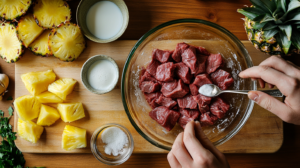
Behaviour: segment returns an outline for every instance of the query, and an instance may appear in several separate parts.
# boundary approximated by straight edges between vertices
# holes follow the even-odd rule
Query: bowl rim
[[[248,56],[249,57],[245,57],[247,66],[249,67],[253,67],[253,63],[251,58],[248,52],[242,42],[233,34],[229,31],[223,27],[215,23],[209,21],[198,19],[186,18],[188,19],[179,19],[166,22],[159,25],[151,29],[140,38],[136,43],[130,52],[126,61],[123,68],[121,82],[121,93],[124,109],[131,123],[136,130],[142,137],[155,146],[170,151],[172,149],[168,147],[158,143],[153,140],[149,137],[140,129],[131,116],[126,102],[125,95],[125,77],[128,67],[129,62],[131,61],[132,57],[136,50],[140,45],[148,36],[161,29],[167,26],[180,23],[197,23],[204,24],[208,26],[212,27],[222,32],[227,35],[230,39],[234,41],[243,54]],[[232,130],[225,136],[221,139],[213,143],[216,146],[220,145],[224,143],[230,139],[240,131],[241,129],[245,124],[249,118],[252,112],[254,106],[254,102],[250,99],[246,111],[248,112],[241,118],[241,122]],[[253,86],[252,88],[253,90],[257,90],[256,81],[251,81]]]

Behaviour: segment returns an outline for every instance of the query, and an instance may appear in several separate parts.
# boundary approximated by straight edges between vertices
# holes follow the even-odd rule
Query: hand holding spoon
[[[202,86],[201,86],[198,91],[201,94],[208,97],[215,97],[223,93],[231,93],[244,94],[248,94],[249,91],[252,91],[250,90],[222,90],[217,86],[213,84],[206,84]],[[260,90],[260,91],[268,94],[274,97],[283,97],[283,95],[278,89],[276,90]]]

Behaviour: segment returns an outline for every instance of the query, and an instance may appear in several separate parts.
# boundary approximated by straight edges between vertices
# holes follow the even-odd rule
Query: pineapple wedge
[[[35,18],[38,25],[45,28],[51,29],[59,26],[60,24],[70,20],[71,18],[71,10],[69,7],[68,3],[62,0],[37,0],[37,2],[34,6],[33,9],[33,13]]]
[[[42,103],[40,113],[38,119],[37,124],[43,126],[49,126],[53,124],[57,120],[61,117],[60,116],[57,110],[57,109],[54,108],[46,105],[44,105]]]
[[[11,21],[18,18],[19,17],[25,14],[29,8],[32,3],[32,0],[0,0],[0,18],[2,18],[8,21],[8,20]]]
[[[61,116],[61,119],[65,122],[72,122],[80,119],[85,117],[84,109],[82,105],[82,103],[60,103],[62,104],[58,104],[57,108]]]
[[[48,71],[32,72],[31,72],[21,75],[22,80],[25,85],[25,86],[29,92],[33,95],[38,95],[43,92],[47,90],[49,84],[50,84],[55,81],[56,76],[54,72],[51,70],[46,70]]]
[[[22,138],[30,142],[35,143],[39,140],[40,137],[43,132],[44,128],[43,127],[38,125],[31,121],[23,121],[23,120],[19,118],[18,121],[18,135]]]
[[[19,98],[15,99],[14,104],[15,110],[16,110],[19,117],[20,118],[25,121],[34,119],[38,117],[40,110],[41,105],[39,101],[33,96],[29,95],[24,95],[26,96],[17,97]]]
[[[48,91],[53,93],[59,97],[64,100],[66,100],[67,95],[69,95],[73,90],[77,81],[71,78],[63,78],[56,81],[49,85],[48,90]]]
[[[86,135],[86,131],[87,130],[83,129],[68,125],[66,125],[63,132],[62,137],[62,148],[66,150],[71,150],[77,148],[83,148],[87,146]]]
[[[18,23],[17,30],[18,37],[23,44],[26,48],[43,32],[43,28],[39,27],[36,23],[32,14],[28,14],[26,15],[20,19]]]
[[[51,31],[52,30],[45,30],[34,42],[30,44],[28,48],[35,54],[37,55],[44,56],[42,57],[47,56],[45,57],[51,56],[51,53],[48,46],[48,37]]]
[[[62,103],[63,101],[61,98],[50,92],[46,91],[47,92],[42,93],[37,96],[36,97],[40,103]]]

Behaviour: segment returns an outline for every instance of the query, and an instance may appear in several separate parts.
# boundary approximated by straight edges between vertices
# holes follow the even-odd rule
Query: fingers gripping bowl
[[[228,89],[251,90],[256,90],[256,82],[249,79],[242,79],[238,77],[239,72],[253,66],[251,58],[243,45],[235,36],[221,26],[207,21],[194,19],[184,19],[180,20],[176,20],[165,23],[154,28],[145,34],[136,44],[130,53],[123,69],[121,89],[123,104],[128,117],[132,124],[139,133],[142,136],[152,144],[163,149],[170,150],[176,137],[183,129],[177,124],[171,131],[167,131],[157,123],[149,117],[149,113],[152,109],[146,101],[142,92],[139,88],[139,78],[141,70],[150,62],[152,50],[157,48],[163,50],[167,49],[171,50],[175,48],[176,44],[181,42],[185,42],[192,45],[205,47],[211,53],[220,53],[225,61],[225,67],[222,68],[231,74],[234,80],[233,86]],[[231,138],[243,127],[250,115],[254,105],[254,103],[248,99],[246,95],[236,95],[226,95],[222,97],[230,103],[230,108],[225,117],[212,126],[203,127],[203,131],[215,146],[222,144]]]

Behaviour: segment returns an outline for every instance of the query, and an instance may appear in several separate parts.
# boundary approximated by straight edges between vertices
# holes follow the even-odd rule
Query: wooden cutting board
[[[104,95],[99,95],[93,94],[85,89],[80,79],[80,73],[82,65],[88,58],[98,54],[102,54],[110,56],[115,60],[119,67],[120,73],[122,75],[122,70],[128,55],[130,51],[137,41],[133,40],[128,40],[124,41],[118,41],[106,44],[100,44],[89,41],[85,50],[76,61],[69,63],[63,62],[53,57],[47,58],[38,57],[27,50],[22,59],[15,64],[15,97],[17,97],[29,94],[21,80],[20,75],[32,71],[39,71],[53,69],[58,78],[67,77],[76,79],[78,82],[72,94],[67,97],[67,102],[82,102],[84,106],[86,117],[77,121],[65,124],[62,120],[58,120],[53,126],[46,127],[39,141],[35,145],[18,137],[15,142],[17,146],[22,152],[37,153],[90,153],[90,145],[89,141],[93,132],[100,126],[107,123],[117,123],[125,126],[132,134],[135,145],[133,153],[167,153],[168,151],[163,150],[152,145],[141,136],[137,132],[133,127],[127,117],[122,104],[120,86],[120,79],[114,91]],[[283,140],[283,123],[279,118],[267,111],[256,105],[255,106],[251,116],[241,131],[230,140],[217,148],[225,153],[270,153],[275,152],[281,147]],[[62,131],[67,124],[87,129],[87,136],[88,146],[83,149],[77,149],[70,151],[66,151],[61,148]],[[254,65],[258,65],[262,61],[268,57],[255,49],[249,41],[243,42],[252,58]],[[18,116],[14,114],[14,131],[17,131],[17,126]]]

